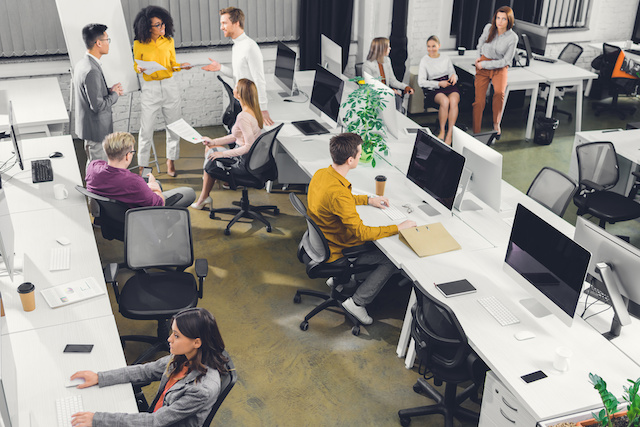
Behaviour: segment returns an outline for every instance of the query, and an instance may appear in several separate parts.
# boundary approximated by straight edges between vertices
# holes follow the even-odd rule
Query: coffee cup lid
[[[26,282],[19,285],[17,289],[18,293],[29,293],[33,291],[34,291],[35,287],[31,282]]]
[[[375,180],[378,181],[385,181],[387,180],[386,176],[382,175],[379,175],[375,177]]]

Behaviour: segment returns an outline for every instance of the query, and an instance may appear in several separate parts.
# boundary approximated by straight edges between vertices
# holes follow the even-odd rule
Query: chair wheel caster
[[[420,386],[417,383],[413,385],[413,391],[416,393],[420,394],[422,390]]]
[[[280,213],[280,211],[277,207],[274,211],[275,216],[276,215],[279,215]]]
[[[270,233],[271,231],[272,233],[272,228],[271,226],[267,226],[266,229],[266,231]]]
[[[297,304],[301,303],[301,296],[298,294],[296,294],[293,299],[293,302]]]
[[[225,229],[224,231],[224,235],[228,236],[230,235],[230,231],[229,229]]]
[[[309,323],[307,321],[303,321],[300,325],[300,329],[303,331],[307,331],[309,327]]]
[[[408,427],[410,425],[411,421],[411,419],[409,418],[400,418],[400,424],[404,427]]]
[[[358,326],[353,326],[351,331],[354,336],[358,336],[360,333],[360,327]]]

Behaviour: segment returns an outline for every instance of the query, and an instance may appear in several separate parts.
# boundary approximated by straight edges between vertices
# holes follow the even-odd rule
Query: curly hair
[[[137,40],[142,43],[149,43],[151,40],[151,18],[158,18],[165,24],[165,37],[172,38],[174,33],[173,19],[167,10],[158,6],[148,6],[148,7],[141,9],[136,16],[133,23],[134,33],[134,40]]]

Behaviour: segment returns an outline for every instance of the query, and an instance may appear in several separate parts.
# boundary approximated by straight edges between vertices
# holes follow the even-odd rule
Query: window
[[[538,22],[533,22],[551,28],[576,28],[585,27],[587,23],[588,12],[590,8],[591,0],[543,0],[541,6],[541,13]]]

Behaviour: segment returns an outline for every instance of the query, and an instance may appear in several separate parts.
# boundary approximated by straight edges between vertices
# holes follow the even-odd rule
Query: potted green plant
[[[604,408],[597,413],[593,413],[593,419],[583,421],[577,424],[579,426],[595,426],[608,427],[619,426],[640,427],[640,397],[638,394],[640,387],[640,377],[635,381],[629,379],[630,387],[624,387],[624,393],[623,397],[627,404],[626,411],[615,413],[620,403],[614,395],[607,390],[605,381],[597,375],[589,373],[589,380],[594,387],[599,393],[603,403]]]
[[[352,132],[358,134],[363,139],[361,161],[366,162],[370,162],[374,168],[376,163],[373,154],[376,150],[386,155],[388,154],[388,148],[385,142],[386,134],[380,113],[386,106],[383,96],[382,90],[376,88],[372,85],[364,82],[360,76],[350,80],[357,83],[358,87],[348,95],[347,99],[341,106],[346,112],[343,118],[344,123],[348,132]]]

